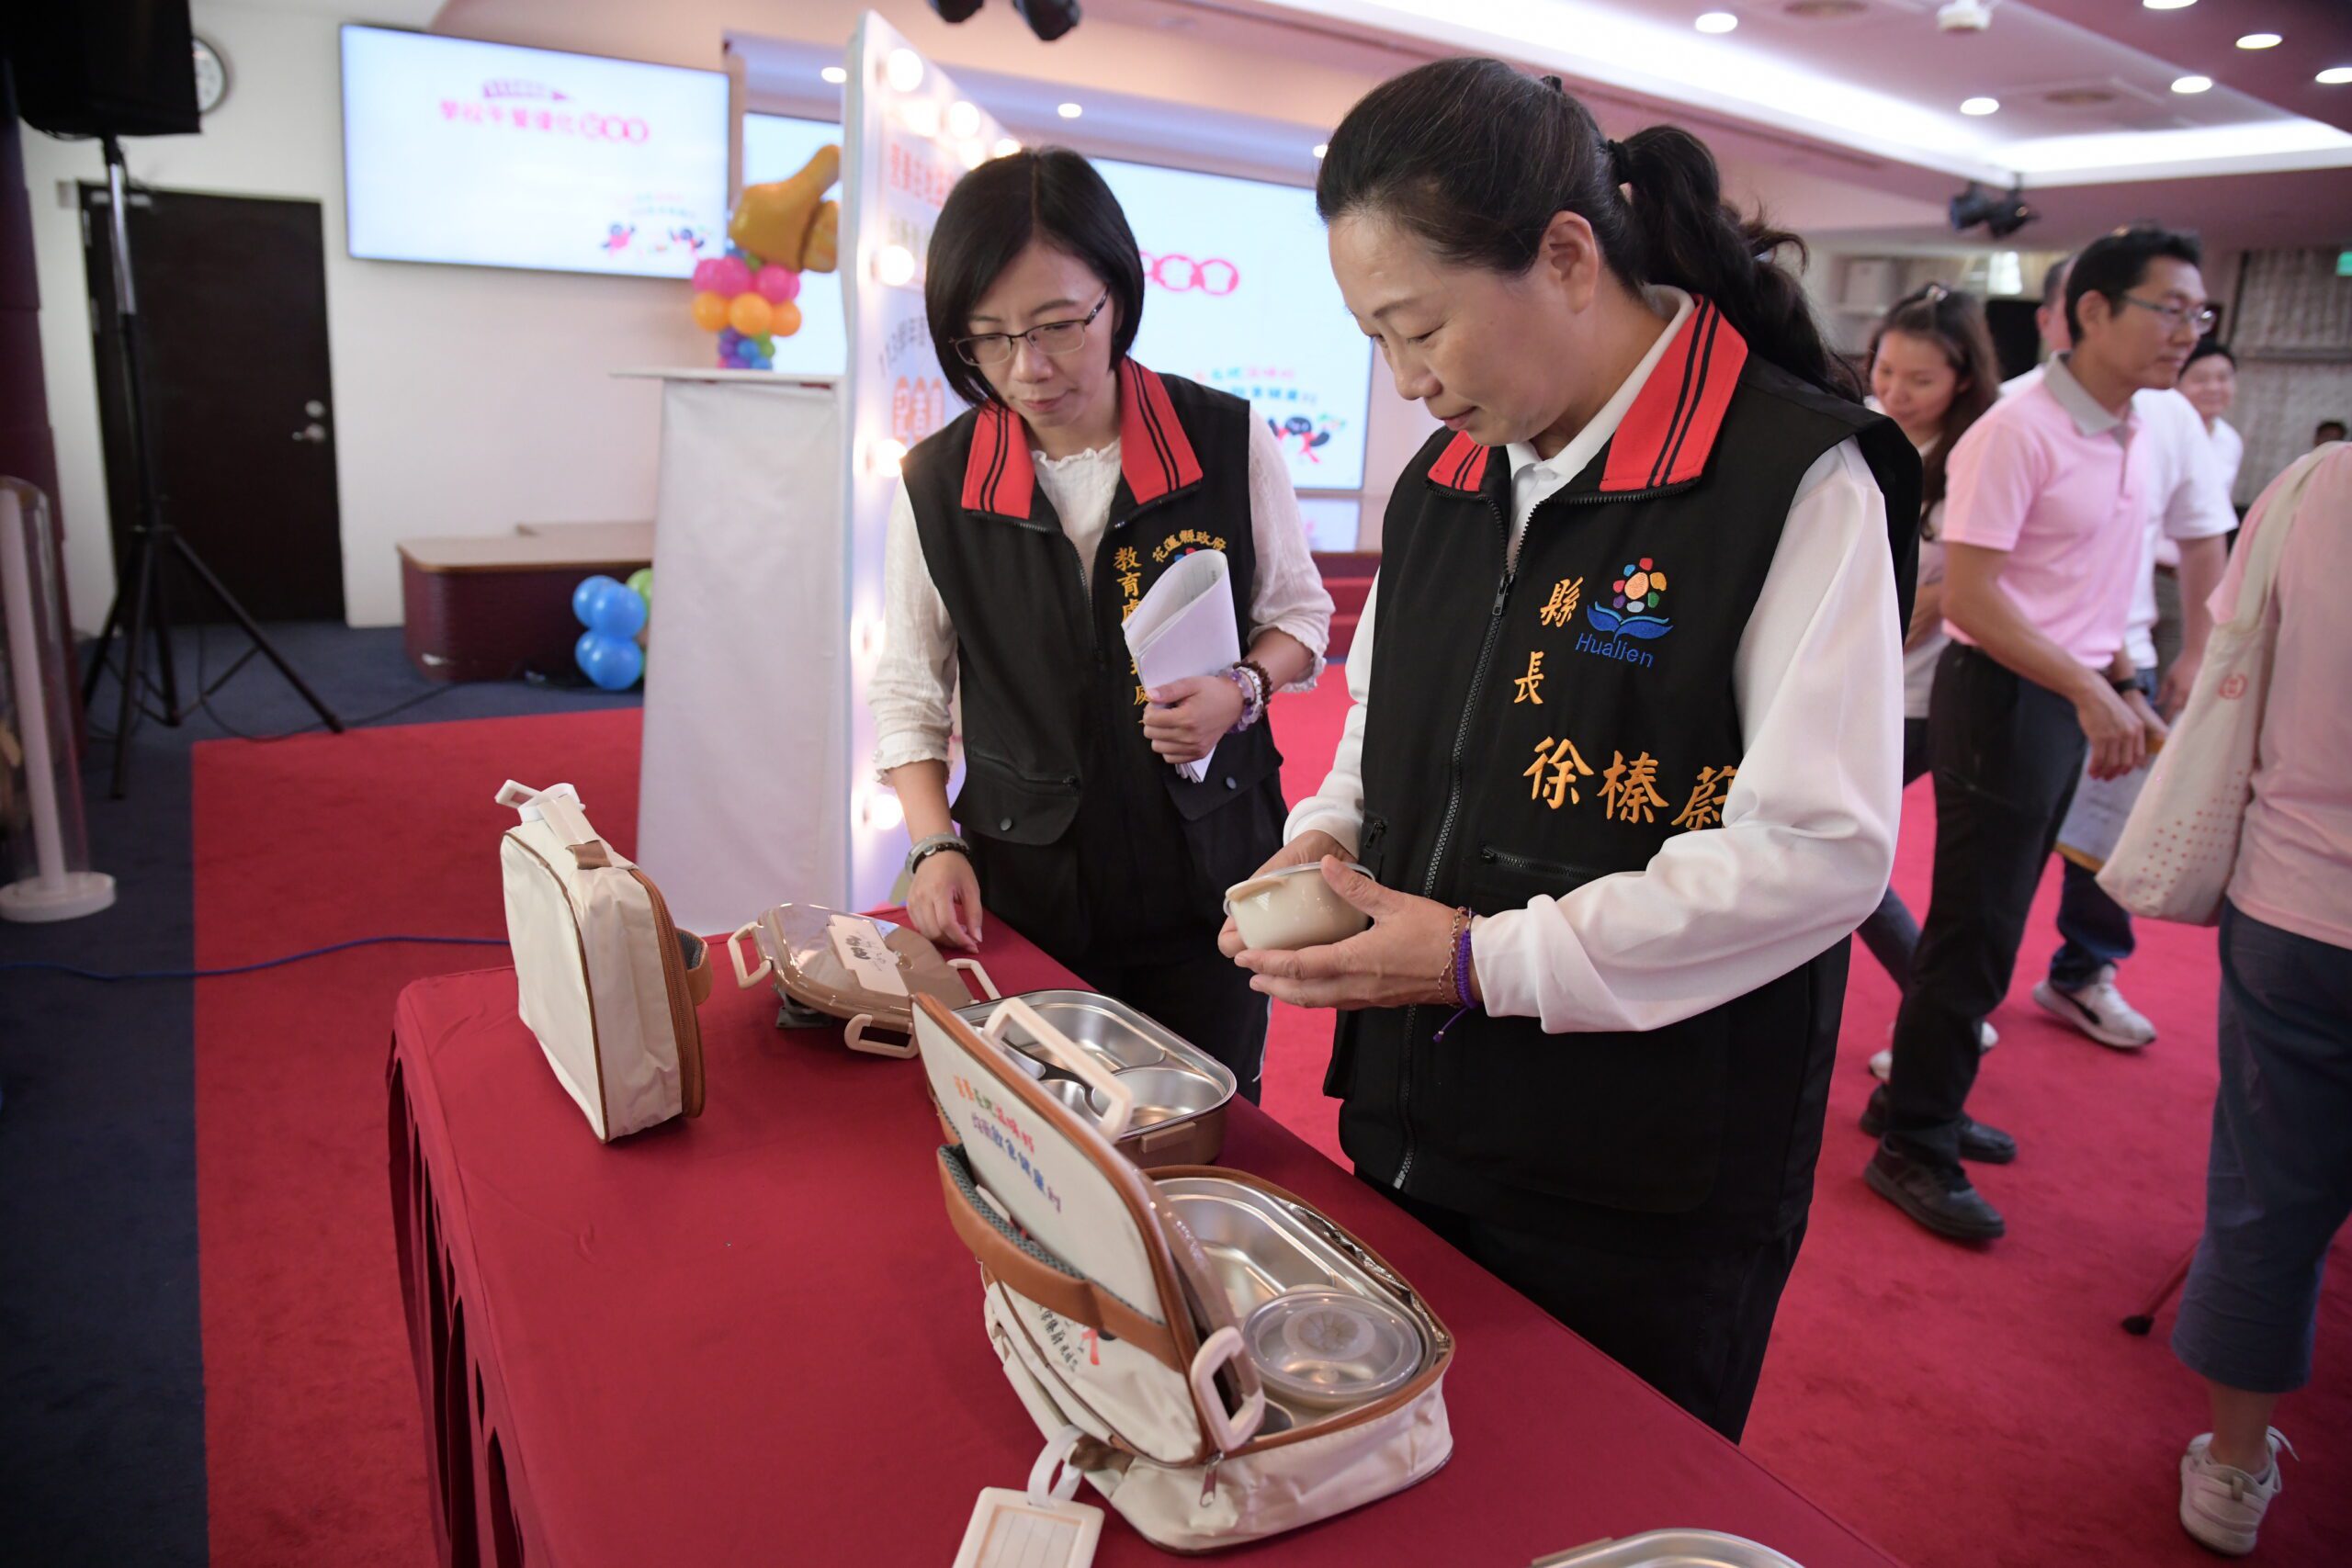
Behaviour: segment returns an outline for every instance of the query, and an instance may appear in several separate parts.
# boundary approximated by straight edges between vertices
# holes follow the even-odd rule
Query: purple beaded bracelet
[[[1457,919],[1453,962],[1451,971],[1459,1008],[1434,1033],[1433,1043],[1442,1043],[1447,1032],[1462,1018],[1480,1006],[1472,991],[1470,977],[1473,961],[1472,928],[1476,918],[1468,908],[1456,909]]]

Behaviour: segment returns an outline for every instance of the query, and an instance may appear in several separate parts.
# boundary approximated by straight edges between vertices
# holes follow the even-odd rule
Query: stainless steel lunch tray
[[[1243,1320],[1267,1301],[1295,1288],[1343,1290],[1397,1309],[1411,1320],[1422,1337],[1422,1358],[1412,1375],[1419,1377],[1452,1341],[1412,1289],[1314,1210],[1230,1178],[1185,1174],[1154,1179],[1155,1194],[1192,1233],[1208,1264],[1211,1280],[1223,1290],[1236,1321]],[[1268,1390],[1268,1398],[1295,1426],[1305,1427],[1344,1414],[1346,1410],[1292,1404]]]
[[[1114,998],[1084,990],[1064,989],[1025,993],[1019,998],[1107,1072],[1147,1074],[1172,1068],[1209,1086],[1186,1107],[1153,1104],[1139,1095],[1129,1128],[1114,1145],[1141,1168],[1213,1163],[1222,1146],[1226,1112],[1238,1083],[1230,1069],[1146,1014]],[[1003,1043],[1034,1075],[1058,1074],[1019,1024],[1009,1020]],[[1045,1088],[1075,1111],[1088,1110],[1087,1098],[1061,1087],[1074,1082],[1064,1075],[1046,1077]],[[957,1007],[956,1016],[984,1033],[995,1002]]]
[[[1634,1536],[1600,1541],[1572,1551],[1538,1559],[1531,1568],[1803,1568],[1795,1560],[1757,1542],[1721,1532],[1701,1529],[1659,1529]]]

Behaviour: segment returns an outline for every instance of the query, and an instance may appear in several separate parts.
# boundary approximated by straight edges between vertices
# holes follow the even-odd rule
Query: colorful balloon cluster
[[[729,244],[724,256],[704,259],[695,268],[692,310],[696,325],[718,334],[718,366],[727,369],[772,369],[775,338],[793,336],[803,321],[797,300],[802,284],[799,273],[762,260]]]
[[[643,568],[625,582],[602,574],[586,578],[576,589],[571,602],[576,617],[588,628],[575,643],[575,660],[582,673],[598,687],[610,691],[627,690],[643,675],[645,656],[641,644],[650,612],[651,570]]]

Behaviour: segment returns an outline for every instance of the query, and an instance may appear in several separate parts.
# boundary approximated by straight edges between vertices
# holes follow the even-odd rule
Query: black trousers
[[[1978,1026],[2008,991],[2032,898],[2082,771],[2087,745],[2070,701],[2022,678],[1973,648],[1954,642],[1939,660],[1930,710],[1928,739],[1938,821],[1930,901],[1894,1032],[1884,1146],[1892,1153],[1950,1173],[1960,1171],[1958,1143],[1965,1104],[1979,1066]]]
[[[1804,1235],[1805,1223],[1773,1239],[1653,1256],[1508,1227],[1425,1202],[1379,1183],[1367,1183],[1695,1417],[1737,1443],[1753,1403],[1778,1303]]]
[[[1261,1101],[1263,1055],[1270,1014],[1270,998],[1250,989],[1250,975],[1217,951],[1214,929],[1202,937],[1200,955],[1141,964],[1079,961],[1069,964],[1091,988],[1136,1007],[1232,1069],[1242,1095],[1253,1103]]]

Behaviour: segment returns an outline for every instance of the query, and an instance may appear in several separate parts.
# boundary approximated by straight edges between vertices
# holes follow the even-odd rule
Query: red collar
[[[1161,377],[1128,358],[1120,367],[1120,426],[1122,475],[1137,505],[1144,505],[1200,482],[1204,475],[1193,446],[1175,412]],[[966,510],[1025,520],[1033,518],[1035,476],[1029,456],[1031,444],[1025,424],[1003,404],[992,400],[979,408],[960,501]]]
[[[1603,496],[1676,487],[1699,478],[1705,467],[1747,354],[1747,343],[1710,301],[1700,299],[1640,389],[1607,448],[1607,458],[1598,492]],[[1441,488],[1474,494],[1482,490],[1491,451],[1464,434],[1456,434],[1429,470],[1429,480]]]

